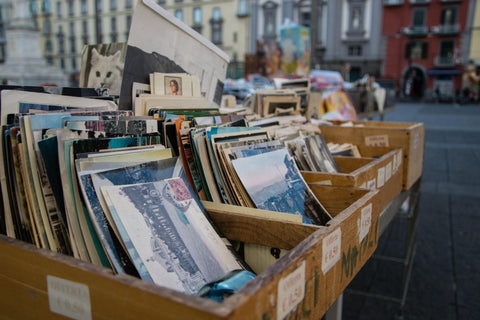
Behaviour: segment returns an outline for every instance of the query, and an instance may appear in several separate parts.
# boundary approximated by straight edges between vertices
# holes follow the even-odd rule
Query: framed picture
[[[263,116],[265,117],[269,115],[277,115],[281,113],[285,113],[298,112],[300,111],[300,97],[278,96],[266,96],[263,102],[264,106],[263,111]]]
[[[173,96],[179,95],[183,95],[182,90],[183,86],[182,77],[172,76],[164,76],[164,83],[165,95],[175,95]]]

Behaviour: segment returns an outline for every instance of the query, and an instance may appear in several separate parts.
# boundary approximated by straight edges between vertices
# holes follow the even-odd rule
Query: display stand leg
[[[343,298],[343,294],[341,294],[325,314],[324,319],[327,320],[341,320],[342,318]]]

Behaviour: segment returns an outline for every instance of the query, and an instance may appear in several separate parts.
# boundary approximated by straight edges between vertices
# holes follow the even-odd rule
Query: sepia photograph
[[[170,76],[166,76],[165,74],[164,79],[165,96],[166,95],[182,96],[182,77]]]
[[[125,43],[113,43],[109,44],[85,45],[82,51],[82,68],[80,74],[80,87],[107,88],[110,95],[119,96],[123,77],[124,64],[126,54],[127,44]]]
[[[219,279],[229,272],[241,268],[236,259],[228,249],[205,216],[203,208],[190,187],[180,178],[175,178],[155,182],[118,186],[108,186],[100,188],[130,255],[142,278],[173,289],[190,294],[196,294],[205,284]]]

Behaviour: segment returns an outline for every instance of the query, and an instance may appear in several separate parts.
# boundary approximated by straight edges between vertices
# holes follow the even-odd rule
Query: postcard
[[[286,149],[281,149],[249,157],[232,160],[232,164],[243,185],[255,204],[259,209],[296,214],[302,216],[302,222],[307,223],[321,225],[325,225],[331,218],[331,217],[312,192],[303,179],[293,160]]]
[[[175,178],[154,182],[120,186],[101,187],[101,189],[111,214],[118,228],[130,255],[139,272],[142,279],[167,287],[190,294],[196,294],[207,283],[218,280],[229,272],[242,267],[238,262],[212,227],[205,215],[203,207],[190,187],[180,178]]]

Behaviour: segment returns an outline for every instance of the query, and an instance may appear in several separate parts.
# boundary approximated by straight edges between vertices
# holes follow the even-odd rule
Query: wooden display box
[[[234,319],[283,319],[288,313],[290,317],[318,319],[326,312],[375,250],[378,240],[379,215],[378,192],[361,189],[312,185],[312,190],[334,218],[327,227],[284,222],[255,216],[257,209],[243,209],[249,214],[243,214],[237,210],[229,210],[228,206],[207,210],[218,227],[229,239],[261,244],[280,246],[290,249],[289,253],[273,264],[238,292],[221,303],[198,297],[184,294],[126,275],[114,275],[107,269],[43,249],[36,249],[31,245],[0,235],[0,250],[2,258],[0,265],[0,309],[5,318],[26,319],[30,318],[43,319],[62,318],[58,313],[74,319]]]
[[[342,173],[330,173],[302,171],[302,175],[306,182],[312,184],[324,184],[337,186],[350,187],[365,188],[374,190],[379,188],[381,205],[382,210],[402,191],[403,167],[402,148],[372,147],[359,147],[360,153],[366,157],[359,158],[349,157],[334,157],[336,163]]]
[[[421,177],[423,168],[423,162],[425,127],[423,123],[409,123],[391,122],[369,121],[353,121],[354,127],[344,127],[339,125],[343,123],[336,121],[334,126],[321,126],[320,129],[327,142],[346,143],[350,143],[362,146],[375,146],[403,148],[404,164],[403,189],[407,190]],[[356,126],[363,125],[363,127]]]

